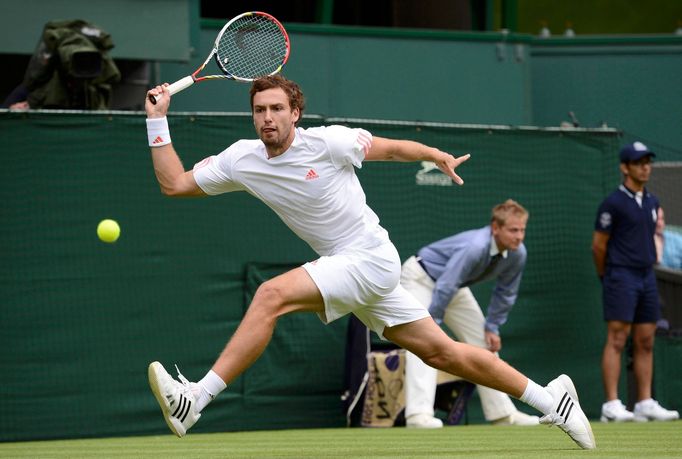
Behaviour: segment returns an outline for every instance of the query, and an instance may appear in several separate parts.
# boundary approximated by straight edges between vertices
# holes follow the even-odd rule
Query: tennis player
[[[150,385],[170,429],[181,438],[199,418],[202,410],[231,382],[257,360],[271,339],[277,319],[284,314],[303,311],[316,313],[325,324],[351,312],[381,337],[409,350],[431,366],[507,393],[529,404],[543,413],[542,423],[559,426],[581,447],[589,449],[596,447],[590,424],[579,405],[575,389],[569,377],[563,374],[543,388],[487,350],[451,340],[433,320],[424,306],[400,286],[401,263],[398,253],[376,215],[367,205],[364,192],[354,171],[366,161],[431,161],[458,184],[464,183],[454,170],[470,156],[456,157],[432,147],[408,140],[395,140],[374,136],[369,131],[336,125],[304,129],[297,127],[304,110],[304,97],[297,84],[280,76],[269,76],[254,81],[250,91],[252,115],[258,139],[237,141],[219,154],[207,157],[186,172],[172,144],[166,118],[171,97],[165,85],[152,88],[146,96],[163,95],[155,105],[146,98],[147,128],[154,168],[162,193],[171,196],[204,196],[236,191],[246,191],[264,202],[302,239],[318,254],[319,258],[265,282],[259,287],[241,323],[206,376],[194,384],[179,374],[180,382],[173,379],[157,361],[148,368]]]

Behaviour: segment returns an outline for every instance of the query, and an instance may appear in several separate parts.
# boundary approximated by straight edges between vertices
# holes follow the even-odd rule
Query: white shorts
[[[325,314],[319,318],[325,323],[329,323],[351,312],[370,329],[375,332],[384,340],[383,333],[385,328],[415,321],[430,316],[427,309],[399,284],[401,267],[399,255],[392,243],[386,243],[374,248],[347,250],[331,256],[324,256],[303,266],[317,286],[321,293],[325,304]]]

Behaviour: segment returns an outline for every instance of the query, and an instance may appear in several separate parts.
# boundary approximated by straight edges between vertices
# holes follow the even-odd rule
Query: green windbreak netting
[[[203,377],[237,326],[255,289],[262,281],[316,256],[264,205],[243,192],[206,199],[169,199],[160,194],[149,155],[143,114],[99,113],[1,112],[0,133],[2,137],[0,263],[0,388],[0,440],[168,433],[146,381],[146,367],[155,359],[174,372],[174,363],[191,381]],[[375,135],[418,140],[456,154],[470,152],[473,158],[459,169],[465,186],[450,185],[439,172],[419,163],[366,163],[358,173],[370,203],[405,259],[429,241],[488,223],[491,206],[512,197],[528,208],[531,215],[527,231],[528,263],[517,305],[503,329],[503,357],[542,384],[561,371],[575,376],[587,414],[595,416],[602,400],[599,361],[603,337],[599,288],[592,266],[590,244],[596,205],[619,181],[617,166],[618,135],[614,130],[556,130],[396,123],[308,118],[307,125],[340,123],[367,128]],[[324,327],[314,315],[299,314],[281,319],[270,347],[256,365],[239,378],[206,410],[192,432],[279,428],[342,426],[345,422],[340,400],[343,383],[346,319]],[[217,153],[238,138],[254,138],[251,118],[243,115],[179,114],[169,116],[174,144],[188,168],[205,156]],[[99,242],[94,229],[103,218],[117,219],[123,231],[115,245]],[[485,307],[490,285],[482,285],[474,290]],[[473,406],[470,420],[482,419]]]

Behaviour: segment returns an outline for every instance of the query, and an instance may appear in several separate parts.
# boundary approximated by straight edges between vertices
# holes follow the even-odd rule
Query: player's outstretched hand
[[[166,116],[169,108],[171,96],[167,88],[169,85],[167,82],[162,85],[157,86],[154,88],[150,89],[147,93],[145,101],[145,108],[148,118],[161,118]],[[150,96],[156,96],[158,101],[154,105],[150,100]]]
[[[454,182],[462,186],[464,182],[461,177],[455,173],[455,169],[462,163],[466,161],[470,158],[470,154],[466,154],[459,157],[455,157],[447,153],[443,153],[440,158],[434,161],[434,162],[442,172],[451,177]]]

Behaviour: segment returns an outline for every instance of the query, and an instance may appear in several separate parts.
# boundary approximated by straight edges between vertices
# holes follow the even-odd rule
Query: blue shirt
[[[445,309],[461,287],[495,278],[496,282],[487,311],[485,329],[499,335],[499,327],[506,322],[508,315],[516,300],[527,255],[525,247],[522,243],[516,251],[505,250],[502,254],[503,257],[488,274],[480,278],[491,259],[498,251],[492,235],[490,225],[482,228],[466,231],[435,242],[421,249],[418,253],[427,272],[436,282],[429,311],[439,324],[444,316]]]
[[[635,193],[628,189],[623,184],[606,198],[599,207],[594,230],[610,234],[607,246],[606,265],[634,268],[650,268],[656,261],[656,252],[654,238],[659,203],[657,198],[645,189],[641,196],[641,206],[637,201]]]

